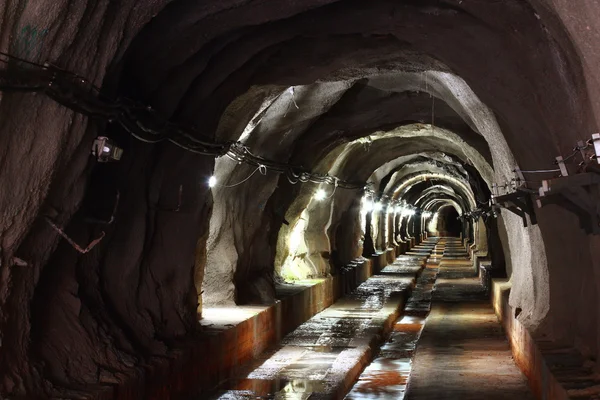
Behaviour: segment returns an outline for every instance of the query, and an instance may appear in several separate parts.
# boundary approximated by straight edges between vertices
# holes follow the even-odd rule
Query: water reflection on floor
[[[412,361],[418,340],[431,306],[431,294],[438,271],[438,265],[444,250],[443,245],[430,244],[427,248],[428,254],[426,267],[420,275],[406,305],[404,315],[395,322],[392,333],[386,342],[382,346],[375,360],[363,371],[358,380],[346,398],[354,400],[397,399],[402,400],[406,392],[411,370]],[[422,254],[422,250],[414,253]]]
[[[292,400],[341,398],[349,391],[364,365],[371,360],[373,346],[378,343],[384,332],[384,326],[395,319],[406,295],[435,245],[433,241],[417,248],[419,254],[415,256],[404,255],[359,286],[355,291],[341,299],[330,307],[309,320],[284,338],[279,345],[259,357],[252,365],[241,368],[237,377],[227,380],[211,398],[222,399],[288,399]],[[413,352],[422,317],[414,316],[403,318],[396,322],[388,342],[384,344],[380,355],[396,353],[396,359],[377,360],[367,368],[372,374],[365,380],[364,385],[378,386],[383,382],[389,383],[389,387],[406,385],[405,371],[410,369],[410,357]],[[430,273],[423,273],[417,282],[423,281],[422,287],[428,286],[430,278],[423,280]],[[417,310],[423,309],[420,300],[411,305]]]
[[[389,339],[382,347],[379,356],[364,370],[352,391],[348,394],[347,399],[379,399],[386,398],[403,399],[410,374],[412,358],[416,347],[417,341],[425,320],[422,316],[403,316],[394,326],[394,330]]]

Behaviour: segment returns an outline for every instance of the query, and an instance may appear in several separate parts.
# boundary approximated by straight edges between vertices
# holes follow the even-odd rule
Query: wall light
[[[208,186],[211,188],[215,187],[217,183],[217,178],[215,176],[211,176],[208,181]]]
[[[115,142],[110,139],[106,137],[100,136],[95,139],[93,143],[92,150],[92,154],[96,157],[98,162],[104,162],[119,161],[121,158],[123,153],[123,149],[117,146]]]
[[[321,189],[319,189],[315,192],[314,197],[314,199],[318,201],[321,201],[325,199],[326,198],[326,194],[325,190]]]
[[[371,212],[373,210],[374,206],[373,202],[367,197],[363,197],[362,202],[362,212],[365,213]]]

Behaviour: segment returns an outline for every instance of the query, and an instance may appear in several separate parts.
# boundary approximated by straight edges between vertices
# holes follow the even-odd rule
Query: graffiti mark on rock
[[[14,46],[13,53],[22,58],[29,60],[33,60],[38,58],[43,47],[44,40],[48,33],[48,29],[44,29],[28,24],[20,30],[14,42]]]

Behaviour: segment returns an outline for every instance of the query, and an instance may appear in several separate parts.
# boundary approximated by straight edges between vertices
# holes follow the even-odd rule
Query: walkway
[[[534,398],[529,389],[526,379],[514,363],[507,340],[488,299],[474,274],[473,268],[459,244],[449,241],[446,246],[434,292],[432,309],[419,340],[408,392],[406,399],[411,400],[448,399],[525,400]]]
[[[533,399],[525,378],[513,362],[508,342],[476,275],[473,266],[459,240],[449,238],[440,240],[432,256],[428,259],[426,272],[422,276],[423,280],[428,273],[427,283],[435,280],[435,288],[431,291],[431,285],[424,284],[416,289],[413,297],[419,297],[420,307],[410,309],[412,298],[409,302],[404,317],[397,321],[390,339],[374,362],[364,371],[347,399],[466,400],[493,400],[498,399],[521,400]]]

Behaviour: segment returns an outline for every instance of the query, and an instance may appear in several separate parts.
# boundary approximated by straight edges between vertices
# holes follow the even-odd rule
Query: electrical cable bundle
[[[168,141],[187,151],[202,155],[218,157],[226,156],[235,161],[285,175],[291,184],[310,182],[320,184],[327,184],[346,189],[364,189],[364,183],[351,182],[326,174],[313,173],[300,167],[274,161],[253,154],[247,146],[240,142],[217,143],[206,139],[198,139],[203,135],[192,129],[188,129],[168,121],[151,108],[127,99],[110,100],[101,94],[100,89],[83,77],[49,64],[42,64],[33,63],[0,51],[0,64],[5,64],[0,69],[0,91],[13,92],[31,92],[44,93],[58,103],[74,111],[90,117],[99,118],[118,124],[136,139],[151,144]]]

